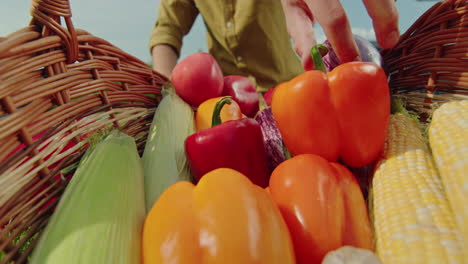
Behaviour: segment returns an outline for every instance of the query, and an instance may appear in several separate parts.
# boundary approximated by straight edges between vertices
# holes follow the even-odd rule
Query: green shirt
[[[241,75],[250,77],[255,79],[258,91],[264,92],[280,83],[291,79],[303,71],[300,61],[292,47],[286,26],[285,19],[280,0],[161,0],[158,17],[151,34],[150,48],[160,44],[172,45],[179,54],[182,44],[182,39],[190,30],[198,14],[201,14],[207,29],[207,38],[208,50],[216,59],[225,75]]]

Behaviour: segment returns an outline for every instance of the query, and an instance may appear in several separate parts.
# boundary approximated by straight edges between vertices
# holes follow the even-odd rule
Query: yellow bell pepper
[[[145,220],[143,231],[143,263],[148,264],[164,263],[203,264],[213,263],[236,264],[262,263],[269,264],[285,264],[296,263],[291,238],[286,225],[279,211],[265,190],[251,183],[247,177],[232,169],[221,168],[212,171],[204,175],[196,186],[191,183],[184,181],[176,183],[168,188],[160,197],[154,205]]]
[[[212,98],[207,100],[200,104],[195,114],[196,131],[198,131],[209,128],[213,127],[213,113],[217,105],[220,100],[226,100],[226,97],[218,97]],[[240,119],[244,117],[239,105],[233,100],[227,100],[227,103],[222,105],[220,113],[221,122],[225,122],[231,120],[236,120]]]

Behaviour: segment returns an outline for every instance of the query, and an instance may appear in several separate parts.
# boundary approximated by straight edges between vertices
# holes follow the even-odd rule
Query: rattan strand
[[[88,146],[82,139],[85,134],[95,131],[106,125],[112,125],[135,137],[140,153],[143,149],[154,111],[161,98],[161,88],[167,79],[133,56],[126,53],[105,40],[73,26],[69,2],[65,0],[33,0],[30,11],[32,19],[29,25],[0,39],[0,254],[4,254],[0,263],[25,263],[37,240],[33,240],[27,249],[20,249],[45,226],[56,203],[73,172],[62,173],[63,169],[77,163]],[[61,153],[68,142],[75,142],[73,147]]]
[[[468,5],[466,0],[448,0],[437,3],[416,21],[401,37],[395,48],[382,52],[386,70],[389,77],[389,82],[393,95],[403,99],[407,107],[418,112],[424,121],[440,104],[449,100],[461,100],[468,99]],[[432,96],[436,95],[449,94],[448,96]],[[454,94],[458,96],[449,96]]]
[[[0,223],[8,223],[0,233],[0,238],[15,237],[31,227],[34,223],[50,216],[52,205],[47,209],[40,210],[46,203],[60,195],[66,185],[66,174],[61,174],[59,170],[52,171],[44,178],[35,177],[42,168],[48,167],[62,160],[62,164],[55,167],[62,169],[78,161],[85,150],[86,141],[80,141],[67,150],[62,152],[65,146],[77,136],[81,136],[113,124],[114,120],[119,120],[122,130],[136,138],[145,138],[155,109],[128,107],[122,107],[103,112],[99,110],[97,114],[88,114],[83,118],[76,118],[77,122],[73,122],[59,130],[49,132],[50,136],[35,141],[40,152],[32,157],[23,155],[12,164],[1,168],[9,168],[0,174],[0,186],[5,186],[0,193]],[[13,246],[11,239],[0,239],[0,248],[7,250],[11,248],[12,252],[18,253],[17,249],[28,240],[29,236],[25,234],[23,240]],[[145,141],[137,141],[141,153]],[[34,162],[40,159],[45,160],[39,166]],[[115,118],[109,118],[112,114]],[[31,237],[36,233],[30,233]]]

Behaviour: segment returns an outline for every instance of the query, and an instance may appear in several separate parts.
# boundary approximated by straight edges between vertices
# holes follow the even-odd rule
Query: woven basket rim
[[[62,171],[77,163],[89,145],[84,141],[84,136],[105,126],[117,128],[134,137],[141,154],[156,107],[162,98],[161,89],[168,79],[134,56],[123,51],[106,40],[74,27],[68,0],[31,0],[31,22],[27,26],[0,38],[0,185],[4,187],[0,192],[0,263],[24,263],[38,239],[34,239],[25,252],[21,248],[43,229],[70,177],[74,170]],[[83,120],[94,121],[85,124]],[[14,242],[15,238],[21,235],[20,239]]]

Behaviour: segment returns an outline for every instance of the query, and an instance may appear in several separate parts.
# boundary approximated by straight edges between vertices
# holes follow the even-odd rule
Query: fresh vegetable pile
[[[369,55],[366,62],[339,63],[323,44],[312,48],[315,68],[274,87],[264,96],[256,92],[255,83],[245,76],[224,76],[216,61],[208,53],[197,53],[179,62],[173,71],[172,84],[166,87],[152,123],[142,159],[138,157],[134,140],[118,131],[113,131],[94,147],[90,148],[65,191],[49,224],[40,238],[31,258],[31,263],[263,263],[267,264],[310,263],[442,263],[446,262],[461,263],[468,257],[467,179],[461,175],[468,165],[455,156],[449,159],[443,141],[452,138],[441,133],[445,126],[454,126],[453,130],[463,130],[457,121],[443,123],[443,116],[459,110],[465,131],[450,143],[462,158],[466,157],[468,106],[466,102],[440,107],[429,130],[430,145],[434,147],[434,162],[416,122],[404,110],[391,115],[391,99],[386,75],[381,67],[378,52],[359,38],[359,49]],[[364,196],[354,171],[363,167],[374,167],[370,197]]]

